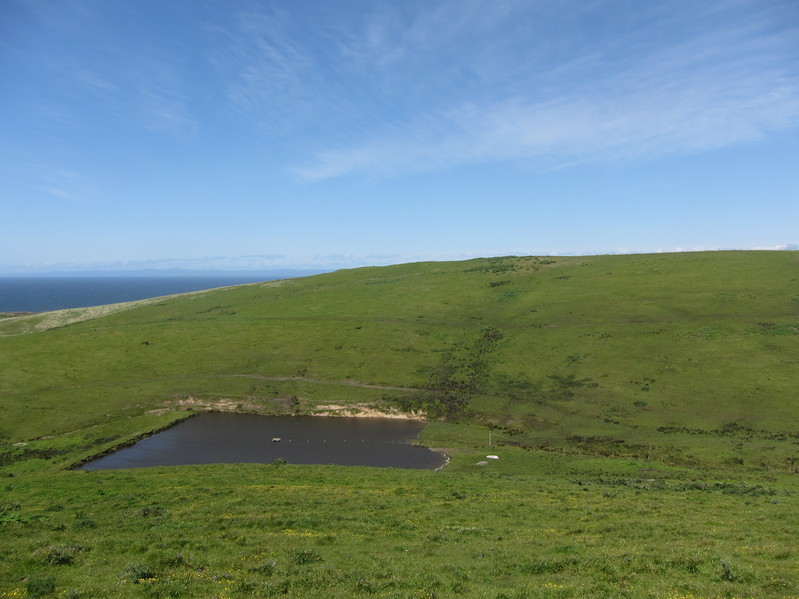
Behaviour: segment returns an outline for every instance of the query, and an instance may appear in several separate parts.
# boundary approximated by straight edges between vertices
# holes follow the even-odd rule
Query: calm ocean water
[[[255,275],[232,274],[207,276],[152,276],[30,277],[0,277],[0,312],[35,312],[100,305],[144,299],[178,293],[202,290],[225,286],[286,278]]]

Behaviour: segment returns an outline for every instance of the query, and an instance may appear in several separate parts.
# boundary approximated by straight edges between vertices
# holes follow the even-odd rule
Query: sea
[[[183,275],[177,276],[125,275],[103,276],[0,276],[0,312],[38,312],[101,305],[145,299],[186,292],[197,291],[241,284],[281,279],[291,277],[263,274],[230,273],[203,276]]]

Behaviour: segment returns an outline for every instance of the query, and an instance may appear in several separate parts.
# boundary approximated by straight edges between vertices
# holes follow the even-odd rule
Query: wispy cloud
[[[37,182],[37,189],[52,197],[65,202],[80,204],[92,204],[101,195],[94,182],[86,175],[64,167],[41,164],[34,164],[29,166],[32,175]]]
[[[168,258],[133,260],[77,262],[64,262],[52,261],[40,264],[30,264],[12,267],[0,267],[0,272],[14,273],[57,272],[76,272],[91,271],[114,272],[149,271],[255,271],[293,268],[286,265],[287,258],[283,255],[264,254],[260,255],[225,256],[209,256],[193,258]]]
[[[56,107],[41,113],[46,118],[54,118],[60,123],[70,121],[77,127],[88,129],[105,118],[182,138],[193,137],[198,129],[197,119],[190,112],[185,91],[188,87],[185,59],[165,51],[171,41],[151,35],[146,37],[134,21],[136,9],[68,0],[62,2],[39,0],[23,4],[34,26],[25,41],[30,47],[24,59],[40,77],[46,72],[48,80],[46,91],[49,106]],[[119,23],[127,17],[130,22],[129,27],[120,27]]]
[[[494,24],[508,17],[514,7],[529,7],[531,3],[518,0],[490,3],[466,0],[455,2],[392,4],[373,4],[355,14],[350,10],[336,10],[334,5],[319,8],[312,20],[300,11],[278,6],[261,6],[237,12],[226,22],[208,27],[217,43],[210,59],[224,85],[230,105],[238,116],[272,135],[293,135],[292,143],[308,147],[319,139],[344,141],[373,132],[381,125],[390,125],[398,119],[418,114],[421,106],[435,106],[434,97],[449,98],[456,79],[462,80],[460,65],[451,71],[443,66],[453,60],[465,63],[474,52],[464,58],[462,41],[470,36],[479,35],[485,39]],[[454,48],[447,40],[459,43]]]
[[[313,93],[318,79],[315,62],[307,47],[295,34],[296,21],[289,13],[276,7],[267,10],[238,12],[228,26],[219,25],[212,28],[221,42],[210,58],[224,85],[229,103],[234,109],[259,127],[271,130],[286,130],[312,116],[316,100]]]
[[[775,29],[772,15],[765,14],[690,36],[680,44],[643,49],[631,57],[608,58],[612,48],[587,46],[581,53],[570,53],[550,71],[513,72],[520,77],[496,93],[448,95],[443,102],[420,102],[417,112],[381,126],[370,136],[352,137],[344,144],[321,144],[309,161],[295,170],[303,178],[315,180],[355,173],[382,175],[431,170],[466,164],[517,160],[535,168],[550,169],[586,162],[628,160],[697,152],[757,141],[776,132],[799,125],[799,74],[795,40],[799,30]],[[413,26],[409,37],[427,38],[428,24],[442,21],[440,15],[432,14],[426,24]],[[443,36],[460,36],[467,26],[456,21]],[[399,55],[378,38],[384,46],[383,56]],[[501,66],[503,56],[489,61],[495,67]],[[646,44],[630,37],[630,46]],[[502,72],[493,74],[500,81]]]
[[[768,247],[756,247],[752,249],[759,250],[765,250],[788,251],[799,251],[799,243],[789,243],[787,244],[781,244]]]
[[[135,94],[133,100],[137,119],[143,126],[152,131],[164,132],[180,139],[191,139],[197,136],[200,125],[189,109],[189,98],[184,89],[184,84],[175,66],[154,60],[138,66],[131,76],[131,86]]]
[[[418,62],[429,68],[431,60],[439,60],[448,54],[458,55],[490,52],[490,46],[479,48],[462,46],[463,39],[478,39],[484,36],[492,37],[493,46],[503,46],[503,39],[494,37],[497,28],[515,16],[545,5],[545,2],[526,0],[496,0],[489,3],[479,0],[453,0],[419,4],[374,4],[363,14],[362,19],[353,26],[342,29],[338,35],[338,49],[343,57],[353,62],[349,67],[382,70],[405,61],[404,69],[411,63]]]

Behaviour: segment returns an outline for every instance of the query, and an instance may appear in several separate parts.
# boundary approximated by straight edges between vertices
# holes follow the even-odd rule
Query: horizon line
[[[83,266],[55,265],[51,268],[10,267],[6,269],[0,268],[0,277],[57,276],[118,276],[123,275],[134,276],[138,274],[146,276],[246,276],[264,274],[270,275],[307,276],[342,270],[410,264],[424,262],[452,262],[505,257],[573,257],[662,254],[677,253],[769,251],[799,251],[799,244],[783,244],[769,247],[735,248],[680,248],[665,250],[619,250],[588,252],[518,252],[482,254],[478,255],[470,254],[457,257],[409,257],[405,260],[372,262],[367,259],[353,261],[347,264],[331,262],[326,264],[305,264],[280,266],[240,267],[231,266],[227,268],[213,267],[140,267],[127,268],[121,265],[87,265]],[[235,261],[238,257],[232,256],[227,259]]]

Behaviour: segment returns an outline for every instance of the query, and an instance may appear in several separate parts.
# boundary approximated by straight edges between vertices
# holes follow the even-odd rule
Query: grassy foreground
[[[4,558],[0,571],[5,597],[21,596],[42,583],[53,582],[56,596],[109,597],[490,597],[797,597],[797,497],[787,481],[698,480],[684,473],[645,471],[633,463],[616,463],[606,458],[584,463],[563,456],[528,454],[513,448],[499,454],[527,474],[513,474],[514,465],[476,472],[473,457],[456,459],[450,472],[424,472],[335,467],[238,465],[147,469],[140,471],[52,473],[8,480],[3,507]]]
[[[796,252],[716,252],[712,253],[562,258],[507,258],[362,269],[113,306],[0,319],[0,535],[0,597],[43,596],[76,597],[518,597],[799,598],[799,498],[796,477],[799,456],[799,262]],[[422,410],[437,420],[424,431],[424,443],[448,449],[453,462],[442,472],[310,466],[238,465],[87,472],[65,470],[69,465],[185,417],[187,409],[228,409],[266,413],[341,411]],[[488,452],[501,458],[478,467]]]

